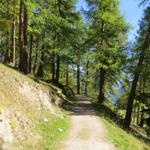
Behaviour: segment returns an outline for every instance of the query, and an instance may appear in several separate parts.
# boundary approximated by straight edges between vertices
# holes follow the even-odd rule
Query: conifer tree
[[[129,95],[127,109],[125,118],[124,127],[124,128],[129,129],[130,124],[131,122],[131,118],[133,106],[134,101],[136,94],[136,90],[139,78],[142,71],[141,71],[143,67],[143,63],[145,60],[146,55],[148,54],[147,52],[150,45],[150,24],[149,20],[150,16],[150,8],[148,7],[145,12],[145,16],[142,21],[141,24],[140,33],[139,38],[137,42],[138,43],[139,55],[138,63],[136,68],[134,72],[133,82],[132,83],[131,90]]]
[[[119,10],[119,2],[118,0],[114,0],[110,2],[109,0],[102,1],[100,0],[99,1],[89,0],[90,9],[88,13],[89,19],[90,24],[93,31],[91,35],[91,40],[94,41],[93,44],[93,48],[97,50],[96,66],[99,70],[99,93],[98,100],[101,105],[104,101],[105,97],[104,95],[105,91],[106,79],[109,74],[110,74],[110,69],[111,71],[115,65],[116,69],[119,61],[119,60],[115,59],[118,57],[119,53],[121,53],[122,47],[120,40],[121,35],[125,34],[127,30],[127,25],[124,20]]]

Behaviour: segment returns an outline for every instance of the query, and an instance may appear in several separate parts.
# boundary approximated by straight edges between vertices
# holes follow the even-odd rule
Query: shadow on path
[[[72,111],[71,115],[76,116],[85,115],[94,116],[92,115],[97,116],[93,107],[92,102],[91,104],[90,99],[85,96],[78,96],[80,95],[76,96],[77,101],[76,102],[73,110]]]

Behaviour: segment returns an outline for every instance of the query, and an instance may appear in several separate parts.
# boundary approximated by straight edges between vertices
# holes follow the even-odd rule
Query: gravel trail
[[[70,133],[68,137],[65,141],[63,141],[61,150],[116,150],[115,146],[107,140],[106,135],[106,130],[104,125],[100,119],[97,115],[92,105],[92,104],[87,97],[83,96],[77,96],[77,100],[76,104],[73,109],[71,116],[72,122],[72,126],[70,130]]]

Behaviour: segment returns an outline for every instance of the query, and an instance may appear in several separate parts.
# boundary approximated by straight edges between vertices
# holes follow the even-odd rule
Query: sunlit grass
[[[103,118],[104,123],[105,123],[108,130],[108,137],[111,142],[112,140],[112,144],[113,142],[115,146],[119,148],[119,150],[150,150],[150,147],[148,146],[144,143],[142,143],[142,142],[120,128],[112,122],[105,118]]]
[[[36,126],[36,129],[38,132],[42,137],[42,139],[39,144],[39,149],[44,150],[54,150],[59,149],[59,145],[61,141],[65,138],[68,132],[68,130],[70,126],[70,121],[68,116],[63,113],[63,118],[52,115],[47,112],[45,112],[42,118],[45,118],[49,121],[48,122],[44,122],[44,120],[42,119],[41,118]]]
[[[112,121],[113,118],[109,118],[111,117],[106,113],[108,113],[104,107],[103,106],[99,106],[99,104],[95,102],[94,101],[94,106],[97,111],[97,113],[103,121],[106,126],[107,130],[107,136],[110,141],[120,150],[150,150],[150,149],[149,145],[148,145],[136,138],[132,135],[129,133],[125,131]]]

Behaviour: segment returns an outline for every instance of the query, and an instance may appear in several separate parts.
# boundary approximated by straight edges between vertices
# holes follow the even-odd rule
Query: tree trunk
[[[36,72],[37,68],[38,61],[37,63],[38,59],[38,55],[39,45],[39,36],[37,34],[36,47],[36,52],[34,64],[33,70],[34,74],[38,73]]]
[[[42,78],[44,77],[44,70],[45,56],[45,51],[46,47],[45,49],[45,43],[43,42],[42,49],[40,50],[42,50],[41,55],[40,62],[37,74],[37,77]],[[43,38],[43,40],[44,42],[45,36],[45,31],[42,38]]]
[[[16,64],[16,36],[15,38],[16,34],[16,21],[14,16],[13,21],[13,27],[12,31],[13,29],[12,33],[13,31],[12,38],[12,47],[13,51],[12,56],[12,61],[14,68]]]
[[[28,72],[28,60],[27,45],[27,21],[28,17],[27,12],[27,7],[24,2],[23,0],[20,0],[20,19],[19,34],[19,41],[20,57],[19,68],[21,72],[24,72],[22,73],[27,74]]]
[[[44,76],[44,51],[42,51],[40,63],[37,74],[36,76],[40,78],[43,78]]]
[[[99,94],[98,99],[100,104],[103,104],[104,100],[104,92],[105,78],[106,72],[102,67],[100,70],[100,77],[99,90]]]
[[[33,43],[33,34],[31,32],[30,37],[30,47],[29,60],[29,73],[33,72],[32,71],[32,57]]]
[[[136,105],[134,103],[133,110],[133,123],[136,124]]]
[[[52,57],[52,82],[55,83],[56,82],[56,78],[55,80],[56,76],[56,56],[55,52],[53,52]],[[57,44],[56,45],[58,38],[58,36],[56,36],[57,34],[53,37],[54,39],[53,38],[54,42],[53,48],[55,49]]]
[[[139,77],[140,71],[139,73],[139,68],[141,68],[144,58],[143,56],[144,55],[140,56],[139,62],[136,70],[132,84],[131,91],[128,99],[127,110],[124,123],[124,127],[125,129],[129,129],[129,128],[131,121],[132,110],[135,96],[136,89]]]
[[[138,102],[137,107],[137,125],[139,125],[139,123],[140,117],[139,119],[140,115],[140,106]]]
[[[80,94],[80,63],[78,61],[77,66],[77,94]]]
[[[137,67],[134,74],[134,78],[132,84],[131,89],[128,100],[127,109],[124,123],[124,127],[125,129],[129,129],[129,128],[131,121],[132,111],[135,95],[136,89],[139,77],[140,76],[140,72],[144,59],[145,52],[148,47],[149,47],[150,41],[150,23],[149,26],[148,31],[146,35],[145,40],[142,47],[141,48],[142,51],[141,52],[137,66]]]
[[[141,111],[141,116],[139,126],[142,127],[143,127],[144,123],[144,113],[142,111],[144,108],[142,106]]]
[[[52,81],[54,84],[55,80],[55,54],[53,52],[52,61]]]
[[[67,64],[66,75],[66,86],[68,86],[69,80],[69,68]]]
[[[5,53],[4,62],[7,63],[10,61],[9,51],[8,42],[9,38],[8,40],[8,34],[10,33],[6,32],[5,39]]]
[[[55,79],[57,85],[59,83],[60,73],[60,57],[61,56],[57,55],[57,59],[56,62],[57,66],[56,71],[56,81]]]
[[[86,68],[86,77],[87,79],[89,75],[89,61],[87,61]],[[88,96],[88,82],[86,78],[85,84],[85,95]]]
[[[16,64],[16,22],[15,13],[15,9],[16,1],[14,0],[13,13],[13,17],[12,30],[12,61],[14,68]]]

